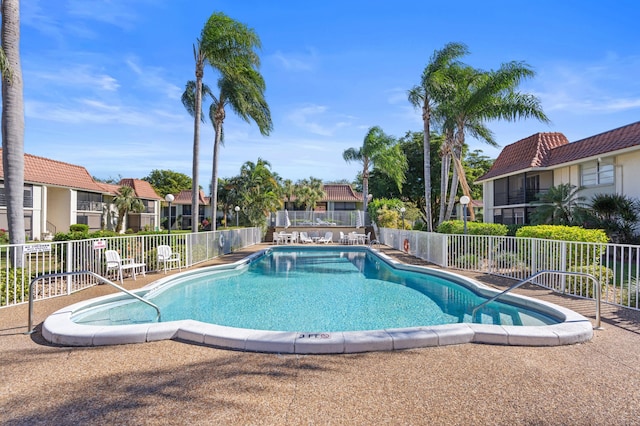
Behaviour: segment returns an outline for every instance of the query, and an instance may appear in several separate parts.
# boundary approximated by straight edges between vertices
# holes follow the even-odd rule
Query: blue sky
[[[180,96],[187,81],[194,78],[193,46],[209,16],[218,10],[256,30],[262,41],[261,60],[274,127],[270,137],[262,137],[255,126],[245,123],[228,111],[225,123],[225,146],[220,150],[220,177],[236,176],[243,162],[264,158],[281,177],[295,181],[312,176],[323,180],[354,179],[361,166],[344,162],[341,152],[350,147],[359,147],[368,128],[376,124],[395,137],[423,129],[419,113],[407,101],[406,91],[419,82],[420,75],[434,51],[453,41],[467,44],[471,53],[464,60],[469,65],[489,71],[510,60],[526,61],[538,74],[521,86],[521,90],[537,95],[552,122],[549,126],[532,120],[488,123],[501,147],[538,132],[561,132],[574,141],[640,120],[640,34],[637,21],[640,3],[634,0],[606,2],[589,0],[487,1],[440,2],[415,0],[377,1],[326,0],[321,2],[245,0],[204,1],[144,0],[30,0],[21,2],[21,48],[25,104],[25,149],[27,153],[81,165],[97,178],[145,177],[154,169],[169,169],[192,176],[193,121],[181,105]],[[202,125],[199,184],[207,189],[211,173],[213,131],[210,122]],[[494,159],[500,151],[470,139],[471,147]],[[204,82],[215,87],[218,75],[206,68]]]

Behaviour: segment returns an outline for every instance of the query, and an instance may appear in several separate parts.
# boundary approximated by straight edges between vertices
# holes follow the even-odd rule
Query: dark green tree
[[[188,175],[170,170],[163,170],[155,169],[147,176],[142,178],[142,180],[149,182],[158,194],[164,198],[165,195],[170,194],[176,195],[183,190],[192,190],[192,180]]]

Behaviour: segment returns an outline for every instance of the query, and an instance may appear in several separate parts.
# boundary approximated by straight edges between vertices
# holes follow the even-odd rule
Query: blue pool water
[[[243,268],[180,278],[148,292],[144,297],[160,307],[163,322],[188,319],[226,326],[259,330],[324,332],[370,330],[411,327],[471,322],[470,311],[485,300],[466,287],[431,274],[396,269],[368,250],[287,247],[272,249]],[[116,325],[151,322],[155,320],[155,310],[136,300],[121,300],[75,314],[73,320],[77,323],[99,325]],[[539,313],[502,303],[491,303],[481,311],[480,319],[482,323],[508,325],[547,325],[559,322]]]

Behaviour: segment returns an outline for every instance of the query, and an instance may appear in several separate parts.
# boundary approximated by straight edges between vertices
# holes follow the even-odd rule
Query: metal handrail
[[[72,272],[66,272],[49,274],[45,274],[37,277],[32,280],[29,285],[29,301],[28,324],[28,330],[24,334],[31,334],[35,332],[32,326],[33,310],[33,294],[32,287],[35,282],[42,279],[65,276],[84,275],[90,275],[102,282],[110,285],[132,297],[154,308],[157,313],[156,321],[160,321],[161,315],[159,307],[151,302],[148,301],[113,282],[91,271],[74,271]]]
[[[487,300],[474,308],[471,313],[471,321],[473,322],[477,311],[486,305],[494,301],[503,295],[517,288],[543,274],[552,274],[582,276],[586,277],[594,281],[594,290],[596,305],[596,324],[594,329],[601,329],[601,290],[599,282],[597,278],[591,274],[580,272],[575,272],[551,270],[542,270],[515,284],[493,297]]]

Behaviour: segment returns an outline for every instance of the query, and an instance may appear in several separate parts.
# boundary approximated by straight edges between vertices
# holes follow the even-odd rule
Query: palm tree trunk
[[[451,219],[453,208],[455,204],[455,199],[457,195],[458,186],[459,184],[459,180],[457,168],[454,167],[451,179],[451,183],[449,195],[449,198],[447,202],[447,206],[445,215],[444,220],[447,221]]]
[[[221,142],[222,128],[222,122],[216,122],[214,129],[215,134],[213,152],[212,177],[212,197],[211,201],[212,207],[212,230],[216,232],[217,218],[217,209],[218,187],[218,165],[219,147]]]
[[[440,201],[439,214],[438,225],[444,221],[445,216],[445,212],[447,203],[445,201],[447,198],[449,187],[449,177],[451,158],[450,154],[447,149],[447,152],[443,152],[442,156],[441,165],[441,186]]]
[[[203,54],[198,44],[197,50],[193,52],[196,56],[196,68],[195,72],[196,78],[195,101],[194,114],[194,130],[193,153],[192,176],[192,219],[191,224],[192,232],[198,232],[199,202],[199,186],[198,182],[199,166],[199,152],[200,130],[200,124],[202,117],[202,84],[204,64]]]
[[[7,204],[7,215],[9,235],[9,243],[14,244],[25,244],[24,205],[24,111],[23,84],[19,52],[20,28],[19,0],[2,0],[2,25],[1,44],[6,57],[9,74],[2,79],[2,137],[4,180],[4,187]],[[23,267],[21,247],[12,253],[11,262],[14,267]]]
[[[430,120],[429,101],[428,97],[425,97],[423,109],[423,121],[424,125],[423,129],[424,135],[423,134],[424,174],[425,196],[425,218],[428,232],[433,232],[432,206],[431,205],[431,169],[430,146]]]
[[[454,164],[456,168],[459,179],[464,195],[468,196],[470,200],[470,204],[473,200],[471,193],[470,188],[468,184],[462,163],[459,157],[454,156]],[[468,212],[471,221],[475,221],[475,215],[474,210],[472,206],[469,206]]]

